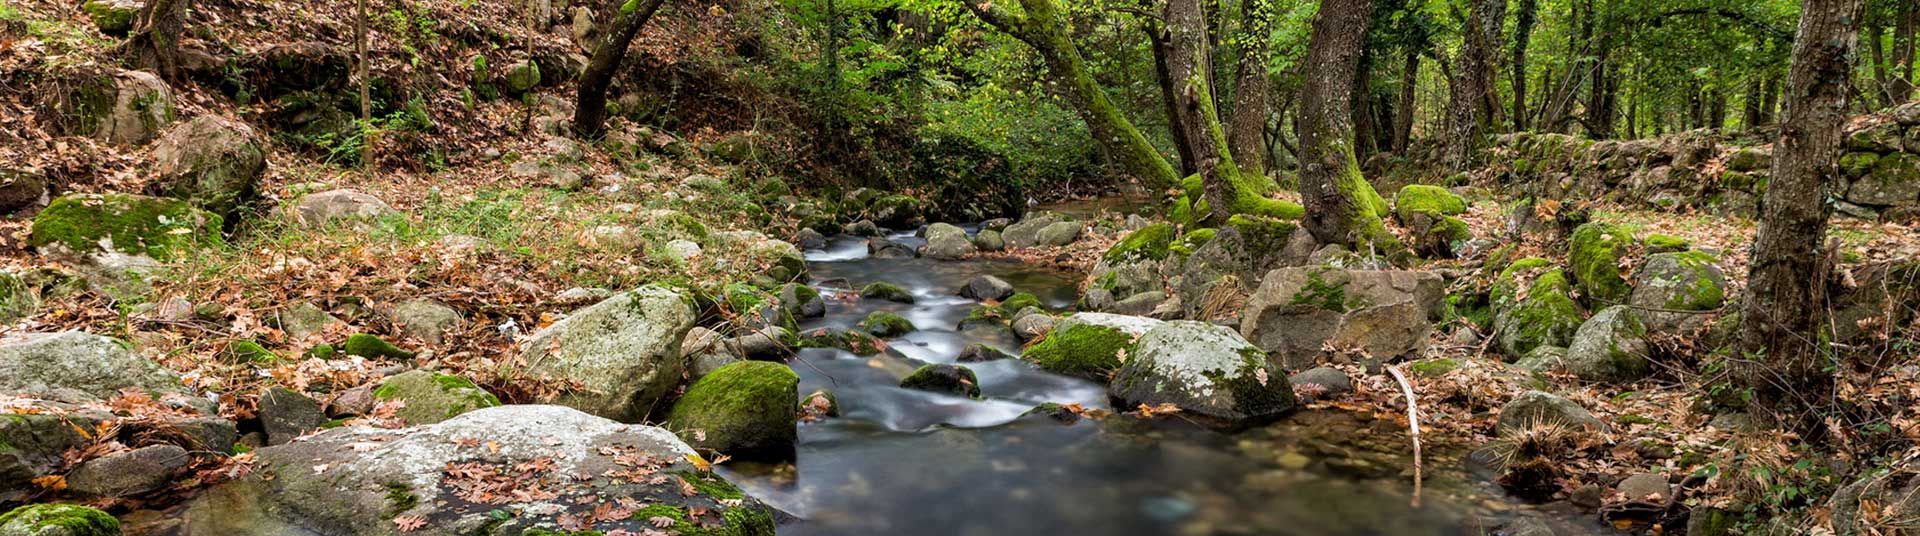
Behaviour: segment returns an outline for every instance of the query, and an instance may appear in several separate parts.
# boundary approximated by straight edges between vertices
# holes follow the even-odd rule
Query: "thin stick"
[[[1407,412],[1412,441],[1414,458],[1414,487],[1411,501],[1411,505],[1416,508],[1420,506],[1422,487],[1422,457],[1417,404],[1414,391],[1410,383],[1396,366],[1388,366],[1387,371],[1399,382],[1407,401]]]

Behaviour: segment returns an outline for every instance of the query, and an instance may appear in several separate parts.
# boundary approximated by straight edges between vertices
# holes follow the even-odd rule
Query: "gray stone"
[[[1078,240],[1085,229],[1084,223],[1064,221],[1050,224],[1040,230],[1035,237],[1035,245],[1057,247],[1069,245]]]
[[[924,251],[926,257],[942,260],[956,260],[964,258],[974,253],[977,249],[963,229],[946,223],[936,223],[927,227],[925,234],[927,241]]]
[[[69,491],[85,497],[128,497],[162,489],[174,480],[174,476],[188,465],[192,458],[185,449],[172,445],[154,445],[133,450],[110,454],[85,462],[66,475],[66,483]]]
[[[1665,504],[1666,500],[1672,498],[1672,487],[1667,478],[1663,475],[1656,473],[1640,473],[1628,477],[1619,483],[1615,488],[1630,501],[1643,501],[1658,504]]]
[[[971,343],[966,345],[956,359],[960,362],[977,362],[994,361],[1011,358],[1012,356],[992,346],[978,343]]]
[[[1634,314],[1646,323],[1649,333],[1684,335],[1700,327],[1714,315],[1706,314],[1726,306],[1728,280],[1710,254],[1695,251],[1650,254],[1633,276],[1633,289],[1630,299]]]
[[[793,243],[805,250],[821,250],[826,248],[829,244],[827,238],[819,232],[811,228],[804,228],[795,233]]]
[[[884,234],[877,224],[870,220],[859,220],[847,226],[846,233],[860,237],[878,237]]]
[[[559,519],[590,519],[595,507],[616,499],[671,506],[681,513],[698,508],[714,530],[745,536],[772,536],[772,512],[718,476],[693,467],[694,450],[668,431],[654,426],[626,425],[558,406],[516,405],[475,410],[438,424],[394,430],[355,426],[328,430],[296,443],[257,450],[252,473],[206,490],[183,510],[180,536],[224,536],[234,534],[369,536],[394,534],[396,516],[432,520],[409,534],[427,536],[491,533],[561,532]],[[461,467],[518,481],[515,488],[552,494],[518,502],[515,515],[500,518],[493,507],[474,508],[472,480],[447,475],[449,467]],[[596,522],[593,529],[634,533],[656,529],[642,516]],[[520,469],[538,463],[540,470]],[[684,485],[698,492],[681,493]]]
[[[1920,520],[1920,476],[1910,467],[1897,465],[1892,471],[1870,470],[1863,476],[1835,491],[1828,503],[1831,514],[1831,526],[1837,534],[1852,536],[1881,533],[1880,530],[1891,529],[1890,534],[1906,534],[1912,520]]]
[[[1151,314],[1163,303],[1169,300],[1169,296],[1165,292],[1157,290],[1138,293],[1116,302],[1109,310],[1114,313],[1135,316],[1147,316]]]
[[[817,318],[826,315],[826,302],[824,297],[815,289],[809,286],[796,283],[787,283],[781,287],[778,296],[781,304],[786,308],[788,313],[798,318]]]
[[[260,397],[258,413],[269,445],[285,444],[319,427],[328,420],[318,401],[282,386],[269,387]]]
[[[1375,358],[1415,357],[1424,352],[1431,328],[1431,320],[1444,305],[1444,280],[1432,272],[1345,270],[1322,267],[1294,267],[1271,271],[1248,301],[1241,322],[1241,333],[1290,369],[1305,369],[1315,364],[1324,347],[1360,349]]]
[[[1039,245],[1039,235],[1042,230],[1052,224],[1065,221],[1065,217],[1049,212],[1030,213],[1019,222],[1008,225],[1001,233],[1006,246],[1010,248],[1024,248]]]
[[[23,333],[0,339],[0,394],[44,398],[78,403],[104,401],[117,396],[122,390],[131,388],[157,393],[185,393],[178,376],[156,363],[138,355],[126,344],[115,339],[74,331],[51,333]]]
[[[381,402],[397,401],[402,403],[394,415],[408,426],[438,423],[463,413],[501,404],[496,397],[465,377],[443,374],[422,370],[414,370],[387,378],[371,393],[375,399]]]
[[[1504,435],[1524,431],[1534,426],[1550,423],[1591,431],[1604,430],[1604,424],[1579,405],[1562,397],[1540,391],[1527,391],[1502,406],[1498,416],[1497,432]]]
[[[152,189],[159,194],[187,200],[195,205],[226,217],[232,217],[257,198],[257,187],[266,165],[263,138],[246,124],[217,115],[205,114],[170,129],[153,147]]]
[[[999,231],[988,229],[983,229],[974,236],[974,243],[977,249],[981,251],[1000,251],[1006,249],[1006,243]]]
[[[276,327],[286,334],[293,341],[304,341],[316,335],[324,334],[326,329],[340,322],[336,317],[310,302],[295,302],[274,315]]]
[[[1920,204],[1920,155],[1897,153],[1881,157],[1866,176],[1854,181],[1846,192],[1845,199],[1861,205],[1878,206],[1891,206]]]
[[[1033,340],[1051,331],[1055,326],[1056,318],[1047,314],[1036,313],[1017,317],[1010,326],[1015,335],[1023,341]]]
[[[971,398],[980,398],[981,391],[975,373],[967,367],[949,364],[928,364],[917,369],[902,380],[900,384],[902,388],[940,393]]]
[[[341,189],[309,194],[301,197],[294,206],[292,215],[297,223],[314,226],[338,225],[363,226],[381,218],[396,214],[394,209],[378,198],[355,190]]]
[[[36,171],[5,168],[0,168],[0,214],[9,214],[48,201],[48,185],[44,176]]]
[[[982,274],[970,279],[967,284],[959,290],[958,295],[971,299],[985,301],[996,301],[1006,299],[1015,293],[1014,287],[1009,283],[995,276]]]
[[[1596,314],[1585,322],[1576,333],[1572,344],[1567,351],[1565,361],[1567,371],[1587,381],[1607,381],[1622,382],[1640,379],[1651,373],[1645,325],[1633,314],[1629,306],[1612,306]]]
[[[136,147],[152,140],[175,118],[175,104],[171,90],[157,75],[143,71],[116,71],[75,84],[71,112],[76,131],[70,133],[91,137],[96,140],[120,147]]]
[[[703,250],[701,246],[697,243],[689,240],[681,239],[675,239],[669,241],[663,246],[667,254],[672,258],[683,263],[690,262],[701,254]]]
[[[1352,392],[1351,380],[1343,370],[1327,367],[1317,367],[1289,376],[1289,382],[1296,387],[1303,386],[1314,386],[1321,390],[1323,396],[1335,396]]]
[[[1568,348],[1555,346],[1538,346],[1516,362],[1515,367],[1532,372],[1544,372],[1563,369]]]
[[[447,334],[453,331],[461,325],[462,318],[459,312],[442,303],[427,299],[413,299],[401,303],[394,308],[391,314],[391,321],[397,326],[402,335],[434,345],[442,344]]]
[[[655,402],[678,383],[684,365],[680,350],[683,339],[693,324],[695,312],[684,296],[664,287],[649,286],[622,293],[575,312],[536,333],[520,346],[528,374],[556,379],[580,381],[582,388],[544,397],[541,401],[573,407],[596,415],[622,421],[638,421]]]
[[[722,344],[733,354],[747,359],[766,360],[780,360],[792,354],[796,349],[792,342],[798,339],[790,329],[778,326],[769,326],[752,332],[725,340]]]
[[[915,258],[916,254],[913,249],[902,244],[882,237],[868,239],[867,244],[870,257],[880,259],[908,259]]]
[[[1283,372],[1266,358],[1265,354],[1230,328],[1194,321],[1171,321],[1154,326],[1142,335],[1108,388],[1108,395],[1124,402],[1126,406],[1172,404],[1188,415],[1197,416],[1216,424],[1235,426],[1271,421],[1294,409],[1297,405],[1292,388]]]

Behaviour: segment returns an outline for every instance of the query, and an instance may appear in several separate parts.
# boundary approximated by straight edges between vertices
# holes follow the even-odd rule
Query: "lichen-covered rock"
[[[39,297],[24,279],[12,272],[0,270],[0,325],[10,324],[16,320],[32,315],[39,308]]]
[[[883,282],[875,282],[862,287],[859,293],[862,298],[869,299],[876,299],[907,304],[915,303],[915,298],[912,293],[894,284]]]
[[[1490,298],[1493,310],[1496,340],[1503,353],[1511,359],[1526,355],[1538,346],[1568,346],[1582,322],[1580,307],[1571,297],[1572,287],[1561,270],[1544,258],[1527,258],[1513,262],[1495,279]]]
[[[862,356],[869,356],[881,353],[887,349],[886,342],[863,331],[852,329],[823,329],[808,332],[801,340],[802,347],[812,348],[834,348]]]
[[[1578,404],[1559,396],[1539,391],[1528,391],[1503,405],[1498,415],[1497,432],[1503,434],[1522,431],[1541,424],[1555,424],[1595,431],[1603,429],[1604,425]]]
[[[925,257],[941,260],[958,260],[972,254],[978,250],[963,229],[946,223],[936,223],[927,227],[925,234],[927,241],[924,251]]]
[[[733,354],[747,359],[766,360],[782,360],[791,355],[798,344],[797,334],[785,326],[768,325],[724,340],[720,343]]]
[[[877,337],[889,338],[898,337],[904,335],[917,329],[910,321],[896,314],[884,311],[873,311],[860,322],[860,328]]]
[[[790,282],[804,279],[808,272],[804,256],[799,248],[790,243],[771,238],[761,233],[752,231],[712,232],[711,237],[716,243],[746,252],[753,265],[762,268],[762,273],[776,282]]]
[[[1588,305],[1623,303],[1628,299],[1631,289],[1621,272],[1620,261],[1634,243],[1634,238],[1631,233],[1621,226],[1597,222],[1592,222],[1576,227],[1569,240],[1569,259],[1573,281]]]
[[[1025,351],[1022,357],[1051,372],[1093,379],[1101,379],[1124,364],[1127,349],[1132,347],[1136,339],[1162,322],[1149,318],[1102,313],[1078,313],[1056,323],[1043,339]]]
[[[293,206],[290,215],[299,224],[317,226],[338,225],[361,226],[397,213],[392,207],[376,197],[351,189],[340,189],[309,194],[301,197]]]
[[[443,343],[446,335],[458,327],[463,319],[458,311],[438,301],[427,299],[411,299],[403,302],[395,306],[390,316],[391,322],[396,325],[404,336],[435,345]]]
[[[63,471],[67,465],[64,456],[69,450],[83,446],[92,441],[93,437],[84,432],[113,417],[108,413],[91,411],[78,411],[63,415],[47,414],[10,414],[0,419],[0,502],[17,502],[44,491],[32,481],[36,478]]]
[[[785,364],[763,361],[744,361],[723,366],[694,382],[673,406],[665,424],[693,447],[721,452],[730,456],[783,459],[791,457],[797,436],[796,412],[798,376]]]
[[[197,209],[181,200],[125,194],[71,194],[56,199],[35,217],[29,239],[30,244],[47,252],[96,258],[118,254],[149,257],[161,261],[171,260],[191,248],[221,244],[222,219],[217,215]]]
[[[1729,170],[1743,172],[1762,170],[1771,165],[1772,158],[1769,150],[1763,148],[1750,147],[1737,150],[1727,157],[1726,166]]]
[[[1629,306],[1619,305],[1604,309],[1585,322],[1576,333],[1565,357],[1565,369],[1584,380],[1624,382],[1640,379],[1651,372],[1645,326],[1633,313]]]
[[[263,139],[246,124],[217,115],[205,114],[169,129],[154,146],[153,191],[158,194],[182,199],[228,218],[237,214],[243,205],[253,202],[257,196],[257,185],[266,165]]]
[[[1294,267],[1270,271],[1248,301],[1241,318],[1240,333],[1287,368],[1297,370],[1313,367],[1325,347],[1364,349],[1369,355],[1385,359],[1418,355],[1424,350],[1433,322],[1445,309],[1443,280],[1435,273],[1404,271],[1346,270],[1323,267]]]
[[[500,405],[498,398],[481,388],[468,378],[422,370],[414,370],[387,378],[371,393],[378,401],[399,401],[405,403],[393,414],[406,425],[411,426],[437,423],[470,411]]]
[[[901,380],[900,388],[935,392],[977,399],[981,397],[981,392],[976,375],[967,367],[948,364],[928,364],[917,369]]]
[[[82,8],[94,23],[96,28],[106,35],[124,35],[132,29],[143,4],[137,0],[89,0],[82,4]]]
[[[511,405],[472,411],[438,424],[396,430],[361,427],[331,429],[295,443],[257,450],[252,473],[208,490],[188,505],[181,517],[180,536],[221,536],[240,534],[383,536],[397,533],[395,519],[402,516],[427,521],[407,534],[434,536],[473,534],[579,534],[560,526],[560,519],[587,520],[587,531],[640,533],[649,530],[753,536],[773,535],[772,511],[718,476],[698,469],[695,451],[666,430],[651,426],[621,424],[560,406]],[[647,505],[631,514],[609,519],[593,515],[596,507],[614,503]],[[473,486],[477,482],[508,481],[519,493],[491,494]]]
[[[1636,272],[1630,301],[1636,315],[1644,321],[1651,333],[1682,334],[1701,325],[1711,315],[1703,314],[1723,307],[1727,301],[1727,279],[1712,255],[1699,251],[1651,254]]]
[[[1039,337],[1052,331],[1057,323],[1057,319],[1049,314],[1037,312],[1032,314],[1017,315],[1014,320],[1009,326],[1017,338],[1024,342]]]
[[[578,380],[584,388],[543,397],[543,402],[556,403],[622,422],[637,422],[654,403],[678,383],[684,364],[679,349],[696,316],[692,306],[677,292],[661,287],[648,286],[626,292],[582,309],[534,334],[521,347],[528,374],[563,380]]]
[[[1846,200],[1863,205],[1880,206],[1911,205],[1920,204],[1920,155],[1897,153],[1880,157],[1867,174],[1853,182],[1846,190]]]
[[[1198,416],[1221,425],[1240,426],[1271,421],[1294,409],[1297,405],[1292,388],[1284,372],[1267,359],[1266,354],[1228,327],[1193,321],[1171,321],[1155,326],[1140,337],[1130,356],[1109,385],[1108,394],[1129,406],[1171,404],[1181,409],[1183,414]]]
[[[983,274],[970,279],[959,291],[959,295],[970,299],[986,301],[991,300],[995,301],[1007,299],[1015,294],[1015,289],[1011,284],[995,276]]]
[[[0,515],[0,536],[118,536],[122,534],[120,522],[112,516],[99,510],[79,505],[49,503],[26,505]]]
[[[152,140],[175,118],[173,96],[168,86],[156,75],[141,71],[114,71],[84,77],[69,84],[70,91],[60,111],[66,133],[90,137],[96,140],[121,147],[136,147]]]
[[[106,455],[84,462],[66,475],[67,489],[75,494],[88,497],[127,497],[161,489],[174,481],[174,477],[192,461],[188,452],[180,446],[161,444]]]
[[[53,333],[24,333],[0,339],[0,393],[73,402],[95,402],[110,399],[129,388],[144,390],[153,394],[184,393],[179,377],[158,364],[136,354],[127,344],[115,339],[74,331]]]
[[[301,301],[293,303],[275,314],[272,318],[272,323],[293,341],[304,341],[313,336],[324,333],[329,327],[339,323],[339,319],[313,303]]]

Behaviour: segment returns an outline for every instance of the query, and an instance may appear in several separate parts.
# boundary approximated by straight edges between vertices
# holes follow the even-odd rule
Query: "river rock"
[[[883,237],[874,237],[867,241],[869,256],[878,259],[908,259],[915,258],[916,254],[913,250],[905,245]]]
[[[797,246],[805,250],[824,250],[829,244],[826,236],[810,227],[802,229],[795,234],[793,241]]]
[[[1541,423],[1555,423],[1592,431],[1598,431],[1604,428],[1603,424],[1580,405],[1562,397],[1540,391],[1528,391],[1503,405],[1498,415],[1497,434],[1507,434],[1520,432]]]
[[[1010,326],[1015,335],[1023,342],[1040,337],[1052,331],[1055,327],[1057,319],[1051,315],[1039,312],[1028,314],[1018,315]]]
[[[1196,415],[1223,425],[1238,426],[1273,421],[1297,406],[1292,388],[1284,372],[1267,359],[1265,354],[1230,328],[1202,322],[1188,321],[1170,321],[1155,326],[1142,336],[1108,387],[1108,394],[1126,406],[1172,404],[1188,415]]]
[[[1418,356],[1425,350],[1433,319],[1444,306],[1444,282],[1439,275],[1430,272],[1349,270],[1320,267],[1294,267],[1271,271],[1248,301],[1240,326],[1242,334],[1291,369],[1308,369],[1318,361],[1324,346],[1361,349],[1373,357],[1385,359]]]
[[[988,301],[997,301],[1006,299],[1015,293],[1014,287],[1009,283],[995,276],[982,274],[971,279],[957,292],[960,296],[975,300]]]
[[[84,506],[68,504],[43,503],[23,506],[0,515],[0,536],[118,536],[122,534],[120,521],[105,512]]]
[[[362,226],[396,213],[394,209],[379,198],[355,190],[341,189],[308,194],[301,197],[294,203],[291,215],[297,223],[313,226],[340,225]]]
[[[231,218],[246,204],[253,202],[257,196],[257,185],[265,169],[265,152],[262,137],[246,124],[214,114],[204,114],[168,130],[154,146],[153,193],[187,200],[194,205]]]
[[[928,364],[917,369],[901,380],[900,387],[910,389],[942,393],[977,399],[981,397],[981,392],[976,375],[968,367],[946,364]]]
[[[780,289],[777,296],[782,306],[788,314],[796,318],[817,318],[826,315],[826,302],[819,291],[810,286],[798,283],[786,283]]]
[[[1116,301],[1107,311],[1117,314],[1133,316],[1151,316],[1169,297],[1166,292],[1158,290],[1137,293],[1122,300]]]
[[[133,388],[155,393],[186,394],[178,376],[160,365],[133,352],[128,345],[111,338],[74,331],[52,333],[23,333],[0,339],[0,394],[82,403],[109,400],[125,389]]]
[[[153,445],[132,450],[110,454],[84,462],[65,476],[68,491],[86,497],[127,497],[162,489],[173,481],[175,476],[192,461],[186,449],[173,445]]]
[[[1656,504],[1664,504],[1666,500],[1672,498],[1672,487],[1666,476],[1656,473],[1638,473],[1628,477],[1617,484],[1616,490],[1629,501],[1644,501]]]
[[[906,304],[914,304],[916,300],[912,293],[894,284],[883,282],[874,282],[861,288],[859,295],[866,299],[876,299]]]
[[[1031,346],[1024,354],[1024,358],[1051,372],[1093,379],[1101,379],[1124,364],[1126,355],[1136,339],[1162,322],[1154,319],[1105,313],[1077,313],[1054,325],[1045,338]]]
[[[977,249],[963,229],[946,223],[936,223],[927,227],[925,234],[927,243],[923,251],[926,257],[942,260],[958,260],[974,253]]]
[[[656,401],[678,384],[684,364],[679,348],[695,319],[695,312],[684,296],[665,287],[647,286],[617,295],[577,311],[539,331],[522,344],[522,356],[530,374],[562,380],[578,380],[584,388],[545,396],[542,401],[571,407],[599,416],[626,422],[637,422]]]
[[[787,459],[792,457],[796,438],[796,412],[798,376],[785,364],[763,361],[746,361],[723,366],[694,382],[672,408],[665,424],[693,447],[718,451],[736,457]]]
[[[721,335],[705,327],[694,326],[683,340],[682,353],[687,362],[687,374],[690,379],[696,380],[723,366],[742,360],[731,349],[721,343]]]
[[[318,428],[328,420],[318,401],[298,392],[279,386],[269,387],[260,397],[258,413],[269,445],[284,444]]]
[[[1052,224],[1066,221],[1065,217],[1049,212],[1039,212],[1028,215],[1019,222],[1008,226],[1000,233],[1007,247],[1016,248],[1032,247],[1039,244],[1039,235],[1042,230]]]
[[[1064,221],[1050,224],[1040,230],[1035,237],[1035,245],[1057,247],[1069,245],[1078,240],[1085,229],[1084,223]]]
[[[892,338],[904,335],[917,329],[910,321],[896,314],[885,311],[873,311],[859,323],[859,328],[874,336],[885,338]]]
[[[764,267],[764,274],[777,282],[781,283],[801,280],[809,273],[804,256],[799,248],[788,242],[773,239],[761,233],[752,231],[729,231],[712,233],[711,237],[719,243],[730,245],[738,250],[746,252],[754,265]]]
[[[476,410],[438,424],[394,430],[355,426],[329,430],[292,444],[257,450],[252,473],[208,490],[186,507],[179,536],[223,536],[233,534],[368,536],[395,534],[395,518],[421,519],[427,523],[408,534],[439,536],[482,533],[507,534],[561,534],[560,518],[585,520],[590,530],[639,534],[650,529],[691,534],[696,528],[746,536],[772,536],[772,511],[719,477],[694,466],[695,451],[666,430],[651,426],[622,424],[559,406],[515,405]],[[595,518],[595,508],[614,503],[648,505],[630,514]]]
[[[847,226],[846,233],[859,237],[876,237],[883,236],[884,232],[872,220],[859,220]]]
[[[1013,357],[1002,350],[989,345],[977,343],[969,343],[962,350],[955,360],[962,362],[978,362],[995,361]]]
[[[722,341],[722,345],[735,355],[748,359],[771,360],[780,360],[792,354],[796,345],[797,337],[792,330],[782,326],[766,326],[759,329]]]
[[[1314,386],[1321,391],[1323,396],[1338,396],[1352,391],[1351,380],[1345,372],[1331,367],[1318,367],[1294,374],[1288,377],[1289,382],[1295,386]]]
[[[378,401],[397,401],[402,403],[394,415],[406,425],[411,426],[437,423],[470,411],[500,405],[498,398],[481,388],[468,378],[422,370],[413,370],[387,378],[371,393]]]
[[[974,236],[974,244],[978,250],[991,252],[1004,250],[1006,247],[1006,242],[999,231],[988,229],[983,229]]]
[[[1565,369],[1584,380],[1622,382],[1640,379],[1651,373],[1645,325],[1633,314],[1630,306],[1611,306],[1596,314],[1580,327],[1566,353]]]
[[[447,334],[457,328],[463,322],[460,313],[447,305],[430,299],[414,299],[405,301],[394,307],[390,319],[404,336],[436,345],[443,343]]]

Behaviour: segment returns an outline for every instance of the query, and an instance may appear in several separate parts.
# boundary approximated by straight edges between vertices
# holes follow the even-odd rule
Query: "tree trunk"
[[[1213,91],[1208,79],[1212,64],[1210,42],[1207,36],[1207,20],[1202,0],[1167,0],[1163,14],[1168,38],[1168,74],[1175,88],[1175,111],[1182,129],[1175,135],[1184,138],[1194,154],[1196,168],[1203,178],[1206,198],[1211,209],[1208,215],[1200,215],[1211,225],[1222,224],[1233,213],[1238,170],[1223,133],[1219,129],[1218,115],[1212,100]]]
[[[184,33],[185,22],[191,9],[192,0],[149,0],[143,7],[137,17],[135,28],[123,46],[123,53],[136,68],[153,72],[170,81],[182,80],[180,64],[179,42]]]
[[[1351,117],[1353,126],[1356,157],[1359,161],[1364,162],[1379,150],[1374,143],[1377,129],[1375,102],[1371,92],[1373,68],[1370,53],[1363,49],[1360,59],[1357,63],[1351,97]]]
[[[964,2],[965,6],[982,20],[1032,47],[1042,58],[1053,78],[1065,87],[1064,94],[1089,127],[1097,142],[1107,148],[1107,153],[1119,159],[1123,168],[1155,187],[1176,187],[1181,178],[1170,164],[1111,101],[1094,79],[1083,58],[1071,41],[1066,29],[1065,14],[1055,0],[1018,0],[1024,13],[1018,14],[1004,10],[990,3]]]
[[[1866,39],[1871,55],[1871,63],[1875,79],[1872,84],[1873,90],[1869,92],[1881,107],[1889,107],[1896,103],[1893,99],[1890,91],[1892,83],[1888,60],[1883,44],[1883,27],[1880,23],[1866,25]]]
[[[1916,51],[1915,31],[1920,31],[1920,3],[1910,1],[1902,3],[1903,7],[1896,24],[1893,46],[1895,77],[1893,92],[1896,102],[1905,102],[1911,99],[1916,86],[1914,78],[1915,72],[1914,66]]]
[[[1800,430],[1817,430],[1819,416],[1808,409],[1826,399],[1831,388],[1825,319],[1825,288],[1829,268],[1822,250],[1831,209],[1827,202],[1837,179],[1852,71],[1850,61],[1857,48],[1863,0],[1804,0],[1788,81],[1786,116],[1775,148],[1772,175],[1762,205],[1758,233],[1752,245],[1747,288],[1741,320],[1741,362],[1736,372],[1755,395],[1755,401],[1789,419]]]
[[[1399,105],[1393,128],[1392,151],[1404,155],[1409,148],[1412,128],[1415,117],[1418,77],[1420,66],[1420,51],[1411,48],[1407,51],[1399,88]]]
[[[1537,19],[1538,0],[1519,0],[1516,9],[1514,39],[1512,50],[1511,78],[1512,82],[1512,111],[1513,131],[1518,132],[1529,129],[1527,99],[1528,51],[1532,32]]]
[[[1505,0],[1472,0],[1466,23],[1463,27],[1463,40],[1457,60],[1448,115],[1444,159],[1446,169],[1451,172],[1464,172],[1470,167],[1472,153],[1484,145],[1484,137],[1491,132],[1498,99],[1493,87],[1495,77],[1494,44],[1498,41],[1504,18]]]
[[[610,31],[602,38],[579,82],[573,129],[578,137],[595,140],[604,133],[606,109],[606,94],[614,76],[623,62],[630,44],[664,0],[624,0]]]
[[[1299,122],[1301,160],[1300,189],[1307,212],[1305,227],[1319,242],[1344,245],[1357,252],[1376,251],[1395,259],[1403,259],[1407,250],[1385,229],[1381,219],[1386,204],[1361,174],[1354,150],[1349,106],[1353,81],[1372,11],[1371,0],[1324,0],[1313,23],[1305,67]]]
[[[1228,146],[1233,159],[1243,173],[1259,176],[1267,175],[1267,163],[1262,134],[1270,113],[1268,65],[1272,10],[1266,8],[1271,2],[1255,0],[1241,0],[1244,7],[1243,22],[1245,26],[1242,53],[1237,68],[1233,107],[1230,113],[1228,129]]]
[[[1747,93],[1743,100],[1743,110],[1742,121],[1744,130],[1752,130],[1762,125],[1762,107],[1767,103],[1764,96],[1765,86],[1765,81],[1757,75],[1751,75],[1748,84]]]
[[[367,4],[368,0],[357,0],[356,5],[356,22],[355,26],[357,74],[359,78],[360,122],[358,126],[362,134],[360,161],[363,175],[371,173],[373,144],[367,137],[372,127],[371,122],[370,79],[368,44],[368,28],[369,24]]]
[[[1178,134],[1185,131],[1181,123],[1181,116],[1178,111],[1174,80],[1168,70],[1167,50],[1168,44],[1164,28],[1156,24],[1148,24],[1145,29],[1149,37],[1149,43],[1155,62],[1155,72],[1162,95],[1162,102],[1167,119],[1169,131],[1176,134],[1172,136],[1180,163],[1182,176],[1189,176],[1198,171],[1194,166],[1195,157],[1186,137]]]

